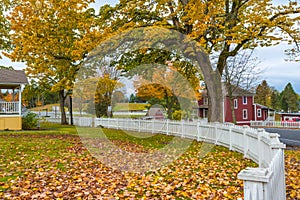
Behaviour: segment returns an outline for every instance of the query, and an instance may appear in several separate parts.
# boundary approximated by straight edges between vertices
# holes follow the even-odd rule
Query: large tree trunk
[[[224,95],[222,89],[221,76],[217,68],[214,72],[211,65],[209,58],[207,54],[200,50],[196,50],[197,54],[197,60],[203,74],[206,87],[208,91],[209,102],[208,109],[208,121],[211,122],[218,122],[223,123],[224,121]]]
[[[221,84],[221,80],[217,72],[213,72],[212,74],[208,76],[204,76],[207,87],[209,99],[208,110],[208,121],[211,122],[218,122],[223,123],[224,121],[224,104],[223,93]]]
[[[59,93],[60,104],[61,114],[61,124],[64,125],[64,124],[68,124],[66,116],[65,107],[65,102],[66,96],[64,90],[60,90]]]

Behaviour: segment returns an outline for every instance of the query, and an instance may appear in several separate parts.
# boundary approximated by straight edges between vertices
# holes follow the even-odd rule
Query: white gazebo
[[[22,70],[21,70],[0,69],[0,89],[1,91],[5,90],[11,92],[12,92],[12,97],[11,101],[5,101],[2,99],[0,99],[0,130],[21,130],[22,128],[22,92],[26,84],[28,84],[28,81],[24,71]],[[18,96],[15,95],[17,90]]]

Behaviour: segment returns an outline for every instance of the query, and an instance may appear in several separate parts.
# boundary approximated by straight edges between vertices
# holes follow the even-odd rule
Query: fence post
[[[271,142],[271,145],[270,145],[272,153],[272,157],[275,157],[273,156],[277,153],[278,149],[285,149],[286,147],[286,145],[285,144],[280,142],[279,139],[280,135],[276,133],[269,133],[270,138]]]
[[[138,132],[141,132],[141,119],[138,119]]]
[[[218,138],[218,127],[217,129],[218,123],[214,123],[214,131],[215,135],[214,133],[215,137],[215,143],[217,146]]]
[[[248,138],[246,134],[247,134],[247,130],[249,126],[245,125],[243,127],[243,131],[244,145],[244,158],[247,158],[248,148],[249,150]]]
[[[166,122],[166,134],[169,135],[169,119],[167,119]]]
[[[262,155],[263,155],[262,151],[262,147],[261,140],[262,134],[264,131],[264,129],[260,129],[262,128],[258,129],[257,130],[257,135],[258,139],[257,137],[258,143],[258,164],[260,168],[262,165]]]
[[[200,123],[201,122],[197,121],[197,141],[200,141]]]
[[[95,126],[95,117],[93,117],[91,118],[92,122],[92,128],[96,127]]]
[[[184,135],[184,123],[183,122],[185,121],[181,120],[181,136],[183,139]]]
[[[232,145],[233,147],[232,142],[232,126],[233,128],[232,124],[229,128],[229,150],[232,150]]]
[[[154,120],[155,119],[151,120],[152,124],[152,135],[154,132]]]
[[[268,168],[253,168],[247,167],[247,168],[241,171],[238,175],[238,179],[243,180],[244,184],[244,200],[265,200],[270,199],[266,188],[267,184],[270,180],[272,173]]]

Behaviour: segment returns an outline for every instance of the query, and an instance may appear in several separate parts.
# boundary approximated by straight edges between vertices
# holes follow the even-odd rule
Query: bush
[[[22,129],[25,130],[33,129],[37,127],[38,125],[38,119],[37,114],[29,112],[30,113],[28,113],[24,116],[22,118]]]
[[[181,120],[187,118],[187,115],[185,111],[177,110],[175,111],[174,111],[172,115],[174,121],[175,120]]]

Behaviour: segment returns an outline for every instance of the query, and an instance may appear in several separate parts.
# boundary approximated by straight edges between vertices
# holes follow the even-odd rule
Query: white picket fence
[[[250,126],[253,127],[268,127],[285,128],[300,128],[300,122],[283,121],[250,121]]]
[[[239,152],[243,154],[245,158],[249,158],[258,164],[259,168],[247,168],[243,170],[238,174],[238,178],[244,181],[244,200],[251,200],[261,199],[270,200],[285,200],[286,198],[284,167],[284,151],[285,145],[279,141],[278,134],[265,132],[265,129],[255,129],[248,126],[236,126],[232,124],[209,123],[198,121],[181,121],[159,120],[122,119],[114,118],[101,118],[75,117],[73,121],[75,125],[79,126],[96,127],[101,126],[106,128],[127,130],[141,132],[161,133],[168,135],[172,135],[208,142],[227,147],[231,150]],[[50,122],[59,122],[60,119],[50,118],[46,118]]]

